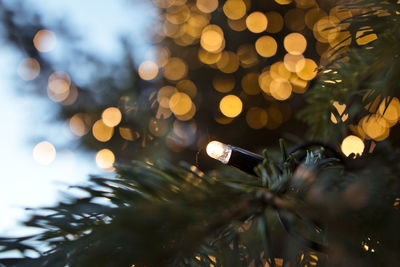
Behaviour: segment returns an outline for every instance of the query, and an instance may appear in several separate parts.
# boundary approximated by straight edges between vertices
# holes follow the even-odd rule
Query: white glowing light
[[[227,164],[229,161],[231,156],[232,150],[230,146],[217,141],[211,141],[207,146],[206,151],[207,153],[210,157],[220,161],[225,164]]]

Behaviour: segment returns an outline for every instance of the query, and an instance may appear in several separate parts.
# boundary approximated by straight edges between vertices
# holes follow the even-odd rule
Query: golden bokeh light
[[[67,73],[59,71],[60,72],[54,72],[49,76],[48,81],[47,93],[49,98],[54,101],[57,102],[61,102],[67,100],[68,96],[69,96],[70,92],[71,81],[69,76]]]
[[[113,135],[114,131],[114,127],[110,127],[104,124],[103,120],[98,120],[93,124],[92,129],[92,133],[95,138],[96,139],[101,142],[106,142],[110,140]]]
[[[221,115],[216,115],[215,117],[215,121],[220,124],[222,125],[226,125],[230,124],[233,120],[233,118],[231,118]]]
[[[237,50],[237,54],[239,58],[240,64],[243,68],[249,68],[254,66],[259,62],[259,58],[254,46],[255,45],[247,44],[243,44],[239,46]]]
[[[324,43],[328,43],[330,39],[331,40],[336,39],[337,35],[338,35],[339,31],[338,25],[339,21],[336,17],[331,16],[327,16],[321,18],[314,24],[313,31],[314,36],[318,41]]]
[[[168,108],[164,108],[160,106],[159,106],[157,110],[156,116],[154,116],[158,119],[165,119],[169,118],[172,114],[172,112],[169,108],[168,106]]]
[[[160,106],[163,108],[169,109],[169,102],[172,95],[177,92],[177,89],[175,87],[171,86],[164,86],[158,91],[157,96],[157,100]]]
[[[88,120],[85,116],[85,114],[80,113],[76,113],[78,114],[73,115],[69,121],[69,126],[71,131],[76,135],[80,137],[85,135],[89,132],[90,128],[90,127],[87,122],[88,122]]]
[[[222,54],[220,59],[216,64],[219,70],[225,73],[232,73],[236,71],[239,67],[239,59],[236,53],[234,53],[230,51],[224,51]]]
[[[289,81],[285,80],[273,80],[270,85],[270,92],[271,96],[278,100],[282,101],[287,99],[291,96],[292,90],[292,86]]]
[[[288,71],[293,72],[298,72],[302,70],[304,68],[305,64],[305,59],[303,55],[295,55],[288,53],[284,56],[284,65]]]
[[[69,75],[65,72],[61,71],[57,71],[55,72],[54,72],[49,76],[48,81],[49,85],[52,81],[57,80],[63,80],[67,82],[69,84],[71,84],[71,80]]]
[[[255,46],[257,53],[263,57],[271,57],[275,55],[277,51],[277,43],[275,39],[273,37],[269,36],[263,36],[259,38],[258,38],[255,44]]]
[[[247,16],[246,21],[246,25],[249,30],[250,31],[254,33],[260,33],[266,30],[268,22],[266,15],[264,13],[257,11],[255,11]]]
[[[32,58],[27,58],[22,60],[17,69],[17,72],[20,77],[24,80],[29,81],[34,79],[39,75],[40,71],[40,65],[38,61],[36,59]]]
[[[222,51],[225,45],[224,35],[222,30],[219,26],[215,25],[208,25],[208,26],[204,28],[201,34],[200,43],[203,49],[207,51],[212,53],[216,53]]]
[[[190,110],[190,111],[182,115],[179,115],[175,114],[175,116],[178,120],[183,121],[188,121],[190,120],[195,116],[196,112],[196,107],[194,103],[193,102]]]
[[[195,84],[190,80],[180,80],[176,85],[177,90],[181,92],[185,93],[191,97],[192,98],[194,98],[196,96],[197,92],[197,88]]]
[[[347,19],[353,16],[352,11],[351,9],[344,9],[343,6],[338,5],[333,7],[329,10],[329,16],[336,17],[341,21],[342,20]],[[354,10],[353,11],[354,13]]]
[[[271,11],[266,13],[267,18],[268,22],[266,31],[270,33],[277,33],[281,31],[283,27],[284,23],[284,21],[280,13],[279,13],[275,11]]]
[[[75,86],[71,85],[70,88],[68,95],[65,99],[61,101],[61,104],[65,106],[71,105],[75,103],[78,98],[78,90]]]
[[[275,2],[281,5],[286,5],[290,4],[293,0],[275,0]]]
[[[138,73],[141,79],[146,80],[150,80],[154,79],[157,76],[159,71],[158,66],[155,62],[148,60],[143,62],[139,65],[138,72]]]
[[[185,93],[179,92],[175,92],[171,97],[169,101],[169,107],[172,112],[177,115],[183,115],[187,113],[191,110],[193,104],[190,97]]]
[[[340,33],[339,31],[335,38],[331,38],[328,40],[330,47],[337,49],[343,47],[348,46],[350,45],[352,40],[350,32],[346,31],[341,31]]]
[[[213,82],[212,82],[214,87],[218,92],[225,93],[229,92],[234,89],[235,85],[235,79],[233,75],[231,75],[227,74],[223,75],[219,74],[221,75],[217,75],[213,78]]]
[[[305,15],[305,23],[309,29],[313,30],[314,24],[319,20],[322,18],[327,16],[327,14],[323,9],[316,7],[318,8],[313,8],[307,11]]]
[[[102,149],[96,153],[96,157],[95,158],[97,166],[102,169],[106,171],[107,171],[112,168],[115,161],[115,157],[113,152],[111,150],[107,149]]]
[[[287,27],[289,29],[292,31],[302,31],[305,27],[305,15],[303,10],[298,8],[296,8],[289,10],[284,16],[284,20]]]
[[[398,121],[400,117],[400,103],[398,98],[394,97],[389,101],[391,102],[387,103],[387,99],[386,99],[380,103],[377,113],[383,117],[387,122],[390,126],[394,126]]]
[[[342,141],[341,148],[342,152],[347,156],[348,156],[353,153],[357,156],[357,155],[361,156],[364,150],[365,146],[363,140],[362,140],[358,137],[354,135],[349,135]]]
[[[191,13],[189,7],[186,5],[174,5],[167,9],[167,12],[165,18],[171,23],[177,25],[182,24],[188,20],[190,16]]]
[[[196,3],[197,8],[201,11],[205,13],[210,13],[216,10],[218,6],[218,0],[197,0]]]
[[[334,101],[332,105],[334,106],[337,111],[337,113],[341,116],[340,120],[344,122],[345,121],[348,119],[348,114],[343,114],[346,108],[346,104],[341,104],[337,101]],[[336,118],[335,114],[331,113],[331,121],[335,124],[339,123],[338,122],[337,118]]]
[[[358,45],[365,45],[370,43],[378,38],[376,34],[369,28],[370,29],[365,29],[357,31],[356,36],[356,41]]]
[[[371,93],[373,93],[373,90],[369,89],[371,90],[367,90],[367,91],[364,95],[362,99],[362,101],[366,103],[367,104],[363,107],[367,110],[372,113],[376,113],[375,112],[378,108],[382,100],[381,99],[381,95],[377,95],[374,99],[367,99],[369,100],[365,99],[370,96]]]
[[[176,1],[172,0],[153,0],[153,3],[157,5],[158,7],[163,8],[167,8],[172,6]]]
[[[166,47],[161,46],[157,46],[155,50],[155,60],[156,64],[160,67],[164,67],[168,61],[169,58],[171,53],[169,49]]]
[[[284,47],[288,53],[295,55],[300,55],[304,53],[307,47],[307,42],[305,38],[302,34],[298,33],[292,33],[287,35],[284,39]]]
[[[305,93],[307,89],[309,84],[308,81],[306,81],[298,77],[297,74],[293,73],[289,80],[291,80],[290,81],[292,85],[292,89],[294,93],[301,94]]]
[[[33,150],[33,157],[36,162],[42,165],[47,165],[53,162],[56,156],[56,150],[54,146],[50,143],[46,141],[42,141],[35,146]]]
[[[295,0],[296,4],[297,7],[299,8],[306,9],[311,8],[319,5],[317,4],[316,0]]]
[[[246,121],[250,128],[251,127],[253,129],[260,129],[266,126],[267,125],[268,117],[266,110],[263,109],[258,107],[251,107],[246,114]]]
[[[158,137],[164,136],[167,132],[168,128],[168,123],[164,120],[159,120],[155,118],[151,118],[149,122],[148,128],[151,134]]]
[[[56,71],[58,72],[54,72],[49,76],[48,81],[48,86],[50,89],[51,90],[56,93],[62,93],[69,90],[69,86],[71,85],[71,80],[68,74],[64,72],[60,71]]]
[[[246,23],[246,19],[244,17],[242,18],[237,20],[233,20],[229,19],[226,21],[228,21],[228,25],[232,30],[240,32],[241,31],[243,31],[247,29]]]
[[[223,11],[226,16],[230,19],[235,20],[237,20],[243,17],[246,13],[246,7],[245,3],[241,0],[229,0],[227,1],[226,1],[223,7]]]
[[[234,118],[238,116],[242,111],[243,106],[242,102],[240,98],[234,95],[227,95],[220,100],[219,106],[221,113],[227,117],[232,118]]]
[[[141,135],[137,132],[131,131],[133,130],[127,127],[119,127],[119,132],[122,138],[129,141],[133,141],[139,138],[140,136]]]
[[[46,92],[47,92],[48,97],[53,101],[56,102],[61,102],[66,101],[69,95],[69,87],[64,86],[60,86],[57,88],[66,88],[67,90],[62,91],[60,90],[59,92],[55,92],[48,87]],[[63,81],[62,84],[63,82],[65,86],[65,84]]]
[[[270,74],[273,79],[279,81],[287,81],[291,77],[291,73],[286,67],[284,63],[280,61],[278,61],[271,65],[270,70]]]
[[[382,116],[374,114],[370,115],[368,115],[361,119],[359,123],[363,131],[368,137],[377,141],[381,141],[385,139],[389,136],[390,128],[389,124],[387,122]]]
[[[121,121],[122,117],[121,111],[118,108],[114,107],[109,107],[102,112],[102,119],[105,125],[109,127],[114,127],[118,125]]]
[[[198,50],[198,57],[201,62],[205,64],[209,64],[209,65],[217,63],[221,58],[222,57],[222,53],[218,52],[219,53],[212,53],[205,50],[201,48],[201,49]]]
[[[34,45],[37,50],[41,52],[49,52],[53,50],[56,46],[57,41],[56,36],[53,31],[45,30],[39,30],[34,37],[33,42]]]
[[[174,24],[169,22],[170,21],[165,20],[163,24],[163,34],[168,37],[173,38],[177,38],[179,37],[179,33],[180,29],[179,25]]]
[[[66,80],[60,79],[55,79],[51,81],[50,80],[48,86],[49,90],[56,94],[64,94],[68,92],[69,90],[70,85]]]
[[[301,71],[296,72],[298,76],[302,79],[307,81],[311,80],[316,77],[317,73],[317,69],[318,67],[314,60],[310,59],[305,59],[304,66],[301,70]],[[303,64],[302,62],[301,64]]]
[[[248,73],[245,75],[243,77],[241,81],[242,88],[245,93],[249,95],[255,95],[259,94],[261,90],[258,83],[259,75],[256,73],[251,72],[253,73]]]
[[[170,58],[164,68],[164,77],[168,79],[169,80],[176,81],[181,79],[185,77],[187,73],[188,69],[187,65],[182,59],[178,58],[174,57],[176,58]]]
[[[260,87],[266,94],[270,95],[270,85],[273,79],[272,78],[269,71],[265,71],[260,74],[258,79],[258,83]]]

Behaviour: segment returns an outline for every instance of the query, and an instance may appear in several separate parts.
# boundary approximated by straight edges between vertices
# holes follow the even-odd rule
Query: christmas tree
[[[82,134],[82,142],[89,149],[99,149],[105,141],[120,161],[115,166],[115,178],[90,177],[89,184],[75,186],[87,194],[80,198],[72,196],[57,206],[40,209],[24,225],[43,229],[38,235],[0,239],[1,251],[20,251],[24,257],[0,260],[6,266],[395,266],[400,259],[398,252],[399,236],[400,170],[396,133],[396,125],[400,117],[400,103],[397,97],[400,32],[399,23],[400,5],[395,1],[361,0],[338,2],[303,0],[250,1],[230,0],[225,2],[199,1],[153,1],[158,8],[159,27],[155,27],[153,41],[158,43],[156,60],[147,60],[137,65],[129,60],[130,72],[135,74],[124,79],[118,91],[108,94],[106,89],[100,91],[96,102],[90,89],[75,87],[76,92],[84,97],[61,108],[60,117],[83,121],[84,132],[91,128],[92,135]],[[122,122],[106,124],[107,107],[118,101]],[[66,75],[55,74],[50,70],[43,77],[51,90],[53,80],[68,82]],[[211,168],[206,152],[212,157],[234,167]],[[45,66],[45,61],[36,50],[26,47],[27,54]],[[3,10],[9,26],[17,28],[9,12]],[[240,149],[236,145],[257,150],[261,156]],[[100,79],[94,83],[105,89],[108,84]],[[288,117],[288,106],[297,116]],[[307,127],[309,141],[302,141]],[[114,127],[118,127],[120,135],[113,135]],[[37,252],[37,257],[27,256],[30,251]],[[213,132],[206,137],[204,128]],[[19,40],[23,34],[9,39]],[[229,145],[210,141],[216,139]],[[215,91],[203,90],[213,86]],[[193,161],[195,151],[199,160]],[[305,121],[306,127],[295,118]],[[245,110],[246,116],[238,116]]]

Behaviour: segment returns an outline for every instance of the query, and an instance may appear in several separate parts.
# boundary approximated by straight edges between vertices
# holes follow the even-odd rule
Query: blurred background
[[[317,68],[326,65],[333,58],[328,49],[333,47],[346,49],[350,44],[349,33],[340,31],[339,21],[350,16],[350,12],[333,7],[336,1],[292,0],[152,0],[85,1],[15,0],[1,0],[0,5],[0,66],[1,122],[2,128],[0,132],[2,173],[0,181],[0,212],[4,215],[0,223],[0,235],[12,234],[17,229],[16,222],[29,214],[22,208],[49,205],[60,199],[59,191],[69,192],[68,185],[83,183],[89,174],[107,176],[112,175],[114,163],[127,163],[134,159],[149,161],[164,159],[174,162],[183,160],[207,170],[220,165],[204,157],[204,148],[209,141],[217,140],[257,152],[265,147],[278,146],[278,138],[284,137],[290,144],[302,143],[307,126],[295,116],[306,103],[303,95],[313,83],[317,75]],[[348,119],[343,112],[345,106],[334,101],[335,114],[331,114],[332,124]],[[371,34],[356,40],[359,45],[370,42],[377,37]],[[386,131],[375,136],[377,140],[385,139],[390,134]]]

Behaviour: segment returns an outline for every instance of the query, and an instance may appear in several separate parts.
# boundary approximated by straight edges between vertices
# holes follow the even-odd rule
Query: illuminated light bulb
[[[207,154],[212,158],[213,158],[220,161],[225,164],[227,164],[229,161],[231,156],[232,150],[230,146],[217,141],[212,141],[207,145],[206,150]]]
[[[263,161],[263,157],[259,155],[241,148],[235,147],[230,145],[224,144],[218,141],[212,141],[207,145],[206,150],[207,154],[212,158],[216,159],[225,164],[229,165],[249,174],[256,175],[254,168],[258,166]]]

